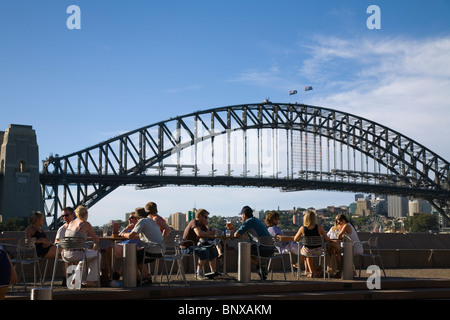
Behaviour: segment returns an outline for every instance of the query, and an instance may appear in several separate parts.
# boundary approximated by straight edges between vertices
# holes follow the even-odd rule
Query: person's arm
[[[127,234],[130,233],[134,228],[135,224],[131,223],[129,223],[119,234],[119,236],[124,237],[126,233]]]
[[[52,243],[46,236],[45,238],[43,237],[44,238],[35,239],[35,244],[42,244],[43,247],[47,247],[53,244]],[[33,238],[35,238],[35,232],[34,228],[30,227],[28,227],[26,231],[26,239],[29,240]]]
[[[330,240],[329,236],[327,234],[321,225],[319,225],[319,234],[323,236],[321,237],[323,237],[325,242],[329,242]]]
[[[297,234],[294,237],[294,241],[297,242],[301,239],[304,234],[303,229],[304,227],[303,226],[298,230]]]
[[[199,238],[206,238],[210,237],[215,236],[215,231],[213,230],[204,231],[199,228],[201,227],[196,226],[193,230]]]
[[[352,232],[350,226],[347,224],[341,228],[338,238],[341,240],[343,239],[345,233],[346,234],[350,234]]]
[[[99,245],[99,239],[94,230],[92,226],[89,222],[86,222],[85,226],[82,226],[86,228],[86,233],[87,233],[89,237],[91,237],[94,242],[94,249],[98,249]]]
[[[135,239],[139,237],[139,234],[133,231],[132,231],[128,233],[124,233],[123,236],[124,238],[129,239]]]
[[[18,282],[18,277],[15,269],[14,266],[11,261],[9,255],[5,250],[4,253],[6,256],[10,265],[11,270],[10,277],[10,284],[17,284]]]
[[[165,238],[168,237],[171,232],[171,228],[169,226],[163,219],[158,219],[160,218],[156,217],[152,220],[154,220],[158,226],[162,231],[162,235],[164,239]]]
[[[231,235],[233,231],[234,233],[234,237],[239,238],[243,236],[245,237],[246,239],[247,235],[244,236],[245,232],[249,229],[248,223],[247,221],[249,220],[245,220],[238,230],[233,224],[232,227],[230,230],[230,233]]]
[[[33,228],[32,227],[28,227],[26,230],[25,235],[26,239],[31,239],[34,235],[35,232]]]

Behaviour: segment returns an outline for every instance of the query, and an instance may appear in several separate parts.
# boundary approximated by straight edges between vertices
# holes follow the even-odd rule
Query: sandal
[[[142,285],[147,285],[147,284],[151,285],[152,283],[152,278],[150,277],[146,277],[148,278],[143,278],[141,284]]]
[[[84,287],[98,287],[98,282],[94,281],[85,281],[87,282],[83,282],[82,285]]]

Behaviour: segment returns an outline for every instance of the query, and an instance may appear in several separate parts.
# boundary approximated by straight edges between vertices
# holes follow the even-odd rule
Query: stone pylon
[[[39,157],[36,133],[31,126],[11,124],[6,131],[0,133],[1,150],[0,153],[0,214],[3,222],[12,217],[29,217],[32,211],[39,211],[43,212],[43,206],[42,193],[39,180]]]

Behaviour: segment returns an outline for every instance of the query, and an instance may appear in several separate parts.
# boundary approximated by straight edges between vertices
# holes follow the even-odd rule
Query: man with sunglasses
[[[58,230],[56,234],[55,241],[55,243],[58,243],[60,238],[64,238],[65,237],[65,233],[70,222],[74,220],[75,218],[75,210],[71,207],[66,207],[62,209],[61,217],[64,222],[64,223]]]
[[[55,237],[55,244],[59,242],[60,239],[65,237],[65,234],[70,222],[74,220],[75,220],[75,210],[71,207],[66,207],[62,209],[61,218],[64,222],[64,223],[58,230]],[[62,283],[62,287],[66,287],[66,279],[64,275],[64,277]],[[63,274],[65,275],[66,274],[65,269],[65,264],[63,264]],[[59,253],[59,257],[57,258],[61,258],[61,253]]]

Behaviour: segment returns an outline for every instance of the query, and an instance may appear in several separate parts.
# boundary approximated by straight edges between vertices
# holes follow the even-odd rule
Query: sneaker
[[[210,278],[206,277],[203,273],[197,273],[197,280],[207,280]]]
[[[118,280],[112,280],[110,283],[110,287],[114,288],[118,288],[123,286],[123,282]]]

